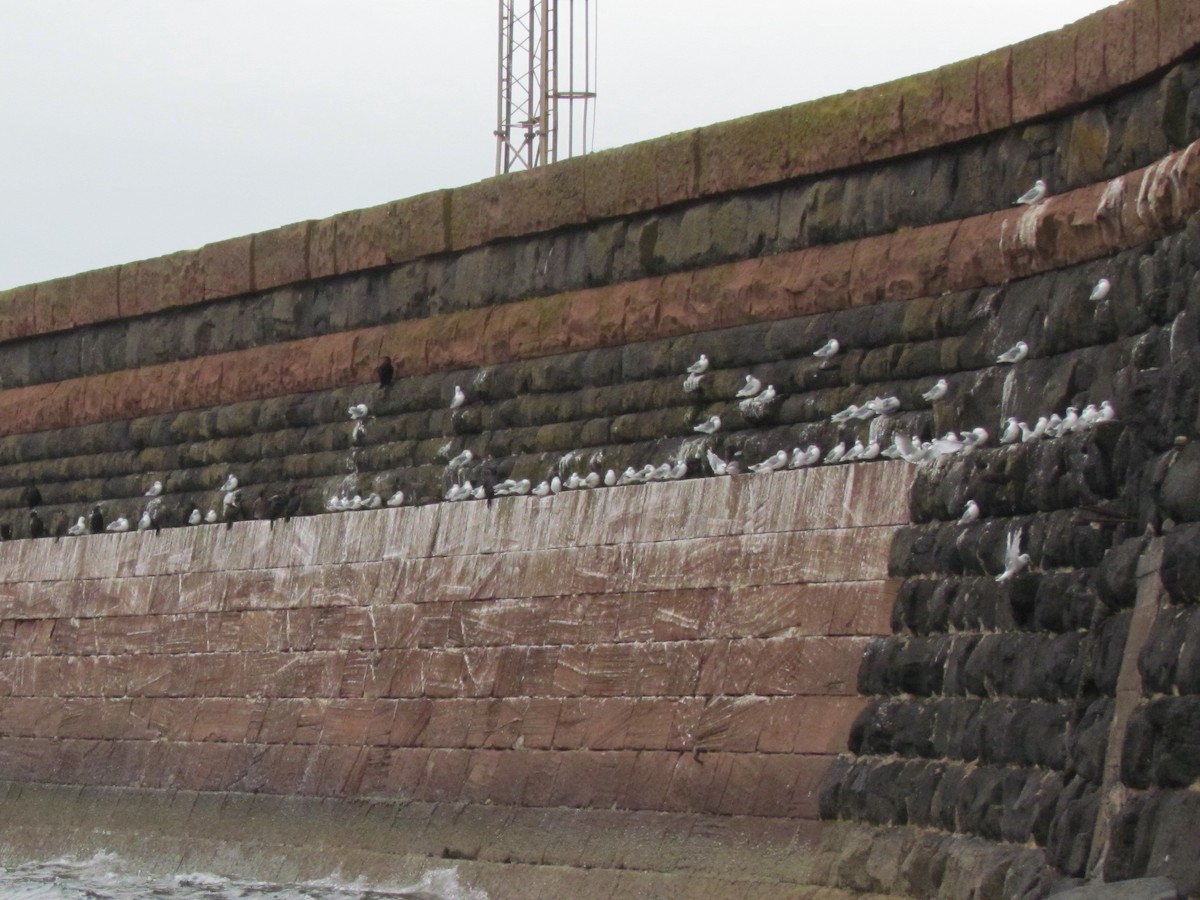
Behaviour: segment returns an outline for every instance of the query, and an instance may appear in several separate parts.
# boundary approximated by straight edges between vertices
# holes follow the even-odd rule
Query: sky
[[[0,0],[0,289],[199,246],[205,243],[487,178],[496,170],[498,0]],[[595,12],[594,150],[609,148],[897,78],[982,53],[1067,24],[1110,4],[1105,0],[854,0],[834,4],[811,0],[590,0]],[[572,2],[581,10],[584,0],[559,0],[561,16]]]

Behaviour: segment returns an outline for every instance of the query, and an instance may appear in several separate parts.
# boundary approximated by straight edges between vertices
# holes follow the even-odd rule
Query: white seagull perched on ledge
[[[455,385],[453,397],[450,403],[450,408],[455,409],[460,408],[466,402],[466,398],[465,394],[459,385]]]
[[[235,490],[238,486],[239,482],[236,476],[231,473],[219,489],[220,492],[226,493]]]
[[[127,532],[130,530],[130,524],[127,518],[123,517],[119,517],[107,525],[105,530],[112,533]]]
[[[1046,197],[1048,193],[1048,188],[1046,182],[1042,179],[1038,179],[1032,187],[1015,200],[1015,205],[1031,205],[1040,201]]]
[[[981,512],[979,507],[975,500],[972,499],[967,501],[963,511],[958,521],[959,524],[969,524],[979,519]]]
[[[840,343],[836,338],[832,338],[811,354],[818,359],[829,359],[836,355],[840,349]]]
[[[999,364],[1012,364],[1025,359],[1030,349],[1025,341],[1017,341],[1012,347],[997,356],[995,361]]]
[[[785,450],[780,450],[775,454],[763,461],[749,467],[750,471],[757,474],[763,474],[778,471],[787,465],[790,457],[789,453]]]
[[[748,373],[745,383],[737,392],[735,396],[738,398],[749,398],[758,394],[762,389],[762,385],[761,381],[752,375]]]
[[[941,378],[928,390],[921,395],[924,400],[931,402],[941,399],[948,393],[948,382],[945,378]]]
[[[359,403],[361,404],[352,405],[347,408],[347,412],[350,419],[355,420],[359,420],[365,417],[368,412],[368,408],[366,404]]]
[[[705,354],[701,354],[695,362],[688,366],[686,370],[689,374],[698,376],[707,372],[710,366],[710,362],[708,358]]]
[[[1102,278],[1097,281],[1090,294],[1089,299],[1094,302],[1100,301],[1106,298],[1111,290],[1111,281],[1106,278]]]
[[[701,433],[711,435],[720,429],[721,425],[721,419],[719,415],[712,415],[705,421],[693,427],[693,431]]]
[[[156,480],[148,490],[144,494],[145,497],[157,497],[163,493],[163,485],[160,480]]]

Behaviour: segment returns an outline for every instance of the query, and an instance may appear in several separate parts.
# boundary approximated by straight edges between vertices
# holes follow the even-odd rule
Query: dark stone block
[[[845,812],[843,794],[844,786],[851,778],[857,765],[863,765],[851,756],[843,754],[834,758],[827,769],[820,788],[818,804],[820,817],[824,820],[842,818]]]
[[[1078,774],[1088,781],[1099,783],[1102,779],[1115,702],[1107,696],[1091,701],[1078,715],[1078,720],[1071,725],[1065,741],[1065,749],[1067,756],[1067,771]]]
[[[1180,697],[1165,697],[1142,704],[1131,717],[1127,749],[1134,743],[1141,752],[1138,757],[1127,761],[1123,754],[1123,777],[1128,771],[1128,782],[1134,786],[1189,787],[1200,775],[1200,709],[1200,696],[1193,695]]]
[[[1046,849],[1051,862],[1067,875],[1077,877],[1085,875],[1095,818],[1099,803],[1099,792],[1096,786],[1078,778],[1068,780],[1057,802],[1053,821],[1050,828]]]
[[[1117,883],[1135,878],[1146,873],[1151,841],[1154,832],[1160,797],[1152,793],[1128,792],[1112,819],[1109,828],[1109,848],[1104,860],[1103,878],[1107,882]]]
[[[1146,642],[1139,655],[1138,666],[1141,674],[1143,691],[1148,694],[1171,693],[1176,684],[1180,651],[1185,645],[1189,625],[1194,613],[1200,611],[1194,607],[1169,607],[1159,611]]]
[[[1200,599],[1200,524],[1176,527],[1168,532],[1164,539],[1162,564],[1160,574],[1165,589],[1174,602],[1197,603]]]
[[[1095,583],[1099,597],[1112,609],[1132,606],[1136,598],[1137,586],[1136,578],[1138,561],[1146,546],[1146,537],[1138,537],[1121,542],[1107,551],[1096,571]]]
[[[1176,521],[1195,522],[1200,519],[1200,442],[1189,442],[1183,446],[1170,462],[1161,486],[1160,503],[1165,514]],[[1196,368],[1191,368],[1193,380]],[[1200,362],[1199,354],[1196,362]]]
[[[1132,612],[1124,609],[1099,621],[1090,632],[1085,649],[1088,667],[1083,674],[1084,681],[1098,694],[1114,696],[1130,625]]]
[[[945,697],[939,700],[936,705],[932,739],[934,756],[970,762],[980,757],[982,741],[982,710],[984,701],[972,698]]]

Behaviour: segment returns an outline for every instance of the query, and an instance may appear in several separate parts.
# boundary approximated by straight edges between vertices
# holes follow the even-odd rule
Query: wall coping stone
[[[220,241],[190,250],[0,291],[0,333],[12,339],[263,290],[305,280],[355,272],[522,236],[877,162],[976,137],[1083,105],[1146,78],[1200,47],[1200,10],[1192,0],[1125,0],[1060,29],[973,58],[885,83],[563,161],[557,164]]]

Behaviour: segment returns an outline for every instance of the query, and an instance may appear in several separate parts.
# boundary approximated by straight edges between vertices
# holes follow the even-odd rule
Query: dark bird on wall
[[[299,514],[303,500],[303,495],[294,484],[289,490],[284,503],[282,515],[286,523],[293,517]]]
[[[377,368],[376,373],[380,388],[387,388],[393,383],[395,371],[390,356],[385,356]]]
[[[68,528],[68,520],[65,514],[61,513],[56,517],[54,526],[52,530],[53,537],[56,542],[63,536],[67,534]]]
[[[12,525],[8,523],[2,523],[0,526],[0,541],[7,541],[12,539],[13,537]]]
[[[95,505],[89,519],[89,529],[90,533],[95,534],[103,533],[105,530],[105,521],[100,505]]]
[[[268,518],[268,502],[266,496],[265,490],[258,493],[252,505],[251,514],[251,518],[259,520]]]
[[[495,489],[498,479],[494,464],[490,457],[484,462],[480,472],[480,479],[484,497],[486,501],[486,505],[490,506],[492,501],[495,496]]]
[[[47,533],[46,527],[39,515],[35,510],[30,510],[29,515],[29,529],[30,537],[35,539],[45,537]]]
[[[32,509],[42,504],[43,500],[39,490],[36,486],[31,484],[22,491],[21,498],[22,504],[27,508]]]

